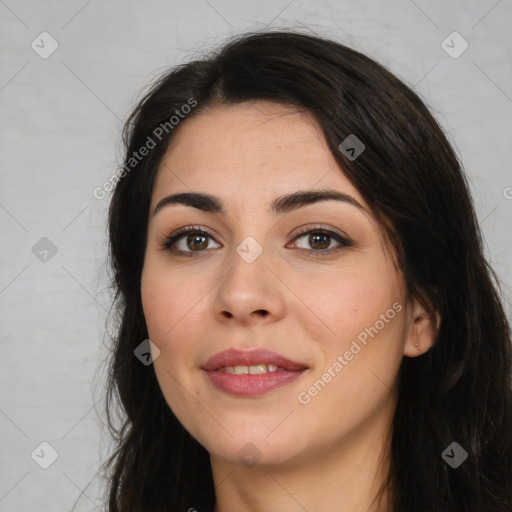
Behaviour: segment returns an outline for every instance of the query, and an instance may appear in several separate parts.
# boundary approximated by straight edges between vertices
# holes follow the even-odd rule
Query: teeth
[[[270,365],[260,364],[258,365],[246,366],[242,365],[232,366],[227,366],[219,368],[218,371],[223,371],[227,373],[240,375],[251,374],[262,374],[271,372],[282,371],[286,371],[282,368],[278,368],[276,365],[268,364]]]
[[[249,374],[260,374],[265,373],[267,372],[267,368],[266,365],[262,364],[260,365],[252,366],[248,367]]]

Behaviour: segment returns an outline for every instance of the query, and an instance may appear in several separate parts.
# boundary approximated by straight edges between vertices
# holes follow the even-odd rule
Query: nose
[[[226,262],[227,271],[223,275],[215,289],[211,306],[214,317],[222,323],[236,323],[244,325],[249,325],[257,323],[268,323],[277,321],[283,317],[285,310],[284,292],[286,287],[279,275],[264,251],[253,262],[248,262],[234,250],[230,258]]]

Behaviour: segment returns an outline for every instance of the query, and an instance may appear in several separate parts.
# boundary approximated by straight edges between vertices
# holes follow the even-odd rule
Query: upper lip
[[[306,365],[293,361],[273,351],[267,349],[260,348],[247,351],[242,351],[235,349],[229,349],[218,353],[209,358],[201,367],[205,371],[214,371],[222,367],[229,366],[249,366],[261,364],[274,365],[290,371],[295,371],[307,369]]]

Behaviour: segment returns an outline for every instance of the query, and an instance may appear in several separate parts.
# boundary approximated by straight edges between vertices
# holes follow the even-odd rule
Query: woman
[[[493,274],[483,255],[481,237],[464,173],[443,132],[416,94],[375,61],[338,43],[305,34],[284,31],[242,35],[208,57],[176,67],[159,80],[134,110],[125,128],[126,159],[116,182],[109,219],[112,264],[120,322],[112,355],[107,414],[118,397],[126,419],[117,436],[118,448],[106,465],[111,469],[109,511],[114,512],[288,510],[363,512],[503,512],[512,510],[512,410],[510,333]]]

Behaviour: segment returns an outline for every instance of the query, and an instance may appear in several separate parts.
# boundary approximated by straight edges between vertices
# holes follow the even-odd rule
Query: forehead
[[[300,189],[329,188],[339,190],[351,195],[364,205],[364,200],[342,171],[330,151],[319,126],[311,115],[296,108],[265,101],[257,101],[231,105],[224,105],[205,110],[196,116],[182,122],[176,131],[158,170],[154,191],[153,206],[162,197],[172,192],[188,192],[193,191],[212,192],[225,199],[226,203],[244,201],[247,205],[265,199],[265,204],[273,197]]]

